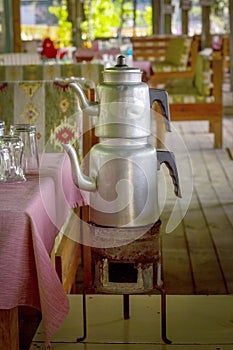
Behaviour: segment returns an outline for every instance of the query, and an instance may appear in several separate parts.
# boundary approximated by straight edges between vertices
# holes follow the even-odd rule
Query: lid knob
[[[141,83],[141,77],[142,73],[139,68],[133,67],[129,67],[126,63],[126,57],[123,55],[121,55],[117,57],[117,63],[115,66],[111,67],[105,69],[103,73],[104,82],[107,83]]]
[[[117,57],[117,65],[116,63],[115,67],[127,67],[126,61],[126,57],[122,55],[121,55]]]

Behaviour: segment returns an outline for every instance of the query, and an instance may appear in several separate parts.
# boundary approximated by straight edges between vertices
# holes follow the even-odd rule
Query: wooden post
[[[12,20],[12,15],[11,17],[12,9],[12,4],[10,0],[4,0],[3,6],[4,5],[5,24],[5,34],[3,31],[4,35],[4,43],[2,49],[3,47],[3,52],[12,52],[13,50],[13,39]]]
[[[212,41],[210,31],[210,17],[211,5],[215,2],[212,0],[201,0],[200,3],[202,7],[202,39],[201,37],[202,44],[201,42],[202,49],[210,47],[212,47]]]
[[[231,87],[231,91],[233,91],[233,36],[231,35],[229,35],[230,45],[230,75]],[[229,10],[230,28],[230,33],[233,33],[233,0],[229,0]]]
[[[82,42],[81,27],[81,20],[82,22],[84,20],[84,16],[83,1],[79,0],[75,1],[71,0],[67,0],[68,14],[68,19],[72,24],[72,37],[73,45],[79,47],[77,46],[81,46]]]
[[[136,36],[137,32],[136,34],[136,18],[137,4],[137,0],[133,0],[133,36]]]
[[[14,0],[13,3],[12,9],[13,25],[13,46],[14,52],[21,52],[22,50],[21,31],[20,12],[20,0]]]
[[[202,27],[203,41],[202,39],[203,47],[201,48],[210,47],[211,47],[210,27],[210,6],[203,6],[202,9]]]
[[[164,10],[163,8],[164,14],[164,34],[171,34],[172,32],[171,28],[172,20],[173,7],[171,3],[171,0],[165,0],[164,5]]]
[[[8,350],[18,350],[19,348],[19,342],[18,315],[18,307],[14,307],[16,308],[8,309],[1,309],[0,312],[0,343],[1,349]]]
[[[188,17],[189,10],[190,10],[192,5],[190,0],[181,0],[180,3],[182,20],[182,34],[184,34],[188,35],[189,28]]]
[[[183,9],[182,10],[182,34],[186,34],[187,36],[188,32],[188,11]]]
[[[90,116],[84,115],[83,122],[83,166],[85,170],[85,174],[89,174],[89,157],[88,153],[93,145],[99,141],[94,134],[94,128],[92,123],[92,119]],[[83,279],[83,283],[85,290],[91,292],[93,286],[92,277],[92,260],[91,247],[85,244],[82,247],[83,254],[82,255],[84,276]],[[90,237],[90,228],[88,224],[90,217],[89,218],[90,213],[89,206],[83,206],[80,210],[81,224],[81,228],[83,237],[86,237],[84,243],[88,241],[87,237]]]
[[[152,33],[155,34],[160,34],[161,32],[161,4],[160,0],[152,0]]]

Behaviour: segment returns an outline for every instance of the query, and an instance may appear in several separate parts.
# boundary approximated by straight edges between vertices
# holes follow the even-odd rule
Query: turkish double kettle
[[[170,131],[170,116],[167,91],[149,88],[148,84],[141,81],[142,73],[139,69],[125,65],[125,56],[119,56],[114,67],[106,68],[103,72],[103,82],[97,86],[97,102],[89,102],[79,84],[71,79],[69,83],[71,87],[77,94],[82,109],[88,115],[96,116],[95,129],[95,134],[100,141],[91,148],[89,156],[89,175],[84,174],[75,150],[71,144],[62,144],[71,159],[73,182],[82,190],[90,191],[90,221],[97,225],[112,227],[139,227],[153,224],[159,219],[160,213],[158,202],[158,180],[157,173],[162,163],[166,163],[173,181],[175,194],[180,197],[180,191],[178,174],[174,154],[166,150],[158,150],[148,142],[148,138],[151,134],[151,119],[150,115],[152,106],[155,101],[159,104],[168,131]]]

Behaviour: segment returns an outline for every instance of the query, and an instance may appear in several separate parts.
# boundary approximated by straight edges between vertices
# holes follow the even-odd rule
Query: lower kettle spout
[[[76,151],[72,145],[68,143],[64,144],[61,144],[67,153],[70,159],[72,171],[72,176],[74,183],[78,188],[92,192],[96,191],[96,182],[94,178],[86,176],[82,171],[79,162]]]

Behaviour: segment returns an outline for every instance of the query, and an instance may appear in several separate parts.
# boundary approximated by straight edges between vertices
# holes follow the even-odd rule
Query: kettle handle
[[[166,90],[150,88],[149,87],[150,106],[151,109],[154,101],[158,102],[159,105],[163,116],[164,116],[165,120],[165,123],[167,131],[171,131],[170,124],[170,112],[168,100],[168,94]]]
[[[174,186],[174,191],[177,197],[181,198],[182,197],[179,183],[179,178],[176,163],[174,153],[166,150],[157,150],[157,170],[159,170],[162,163],[166,163],[165,164],[169,170],[170,175],[172,178]]]

